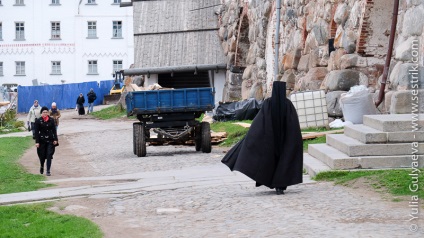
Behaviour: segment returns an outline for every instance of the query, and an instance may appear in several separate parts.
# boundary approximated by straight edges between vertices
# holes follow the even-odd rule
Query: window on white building
[[[88,63],[88,74],[98,74],[97,67],[97,60],[89,60]]]
[[[25,62],[23,61],[17,61],[15,62],[16,66],[16,75],[25,75]]]
[[[121,0],[113,0],[113,4],[117,4],[121,3]]]
[[[0,0],[0,7],[2,5],[2,1]]]
[[[0,22],[0,40],[2,40],[2,22]]]
[[[88,21],[88,34],[87,38],[97,38],[97,29],[96,22],[94,21]]]
[[[51,39],[60,39],[60,22],[51,22]]]
[[[123,69],[123,66],[122,62],[124,61],[120,60],[113,60],[113,74],[115,74],[115,72]]]
[[[59,5],[60,4],[60,0],[51,0],[51,5]]]
[[[0,62],[0,76],[3,76],[3,62]]]
[[[53,61],[51,62],[52,68],[51,74],[61,74],[61,62],[59,61]]]
[[[15,22],[15,40],[25,40],[25,29],[24,22]]]
[[[113,38],[122,38],[122,21],[113,21]]]
[[[24,0],[15,0],[15,5],[25,5],[24,2]]]
[[[88,0],[87,3],[88,4],[96,4],[96,1],[94,0]]]

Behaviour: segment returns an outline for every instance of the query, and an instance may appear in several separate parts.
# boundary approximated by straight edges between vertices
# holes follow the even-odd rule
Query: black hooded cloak
[[[264,100],[262,107],[254,119],[246,136],[231,149],[227,153],[221,161],[231,169],[238,171],[246,175],[255,181],[257,186],[264,185],[270,188],[277,188],[302,183],[303,167],[303,142],[298,117],[295,109],[291,101],[286,98],[286,82],[274,81],[273,86],[272,97]]]

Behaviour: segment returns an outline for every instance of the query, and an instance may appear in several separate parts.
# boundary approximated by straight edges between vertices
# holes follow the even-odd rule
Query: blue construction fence
[[[52,102],[56,102],[58,110],[75,108],[77,99],[80,93],[83,93],[85,100],[85,106],[88,106],[88,101],[87,94],[92,87],[97,96],[94,105],[98,105],[102,104],[104,95],[108,95],[113,85],[114,80],[98,81],[89,82],[55,85],[31,86],[18,86],[18,105],[17,107],[18,113],[27,113],[33,104],[34,100],[38,100],[40,106],[47,106],[50,110]]]

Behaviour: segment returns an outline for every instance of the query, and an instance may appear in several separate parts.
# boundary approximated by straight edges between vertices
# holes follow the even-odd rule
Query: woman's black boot
[[[276,191],[277,195],[281,195],[284,194],[284,189],[285,191],[287,187],[276,187]]]

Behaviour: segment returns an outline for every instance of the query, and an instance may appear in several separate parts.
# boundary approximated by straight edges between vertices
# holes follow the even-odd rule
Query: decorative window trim
[[[17,1],[15,0],[15,4],[12,6],[25,6],[24,0],[22,0],[22,3],[17,3]]]
[[[50,24],[51,30],[50,28],[51,32],[51,36],[50,40],[61,40],[61,22],[59,21],[51,21]],[[53,34],[54,31],[57,31],[59,34],[57,35]],[[56,29],[54,30],[53,27],[57,27],[60,29],[56,30]],[[52,25],[55,24],[54,26]],[[56,36],[58,37],[53,37]]]
[[[27,40],[25,38],[25,22],[15,22],[14,26],[15,24],[15,37],[14,41],[23,41]],[[16,24],[21,24],[19,23],[23,23],[23,38],[16,38],[17,35],[16,34],[17,33],[16,30]],[[21,27],[20,25],[19,27]]]
[[[99,75],[98,70],[98,60],[88,60],[88,70],[87,75]],[[95,72],[89,72],[91,71],[90,68],[90,67],[94,67],[92,65],[95,65]],[[96,63],[94,64],[93,63],[91,64],[89,63],[94,62]]]
[[[26,68],[25,61],[15,61],[15,75],[13,76],[26,76]],[[18,74],[17,69],[17,65],[18,67],[17,63],[23,63],[23,69],[24,72],[20,74]],[[22,65],[20,66],[21,68],[22,66]]]
[[[112,69],[113,67],[112,72],[113,70],[112,75],[115,74],[115,73],[117,70],[115,70],[115,65],[120,65],[120,69],[118,69],[118,70],[122,70],[123,68],[123,61],[125,60],[121,59],[113,59],[112,62]],[[117,63],[118,64],[115,64],[115,60]],[[120,64],[118,63],[119,61],[120,63]]]
[[[50,75],[62,75],[61,66],[61,61],[51,61],[51,71]],[[58,68],[60,70],[57,70]],[[53,71],[55,71],[56,69],[56,72]],[[60,64],[57,64],[58,63]]]
[[[121,20],[115,20],[117,21],[112,21],[112,38],[110,39],[123,39],[123,21]],[[118,34],[118,32],[121,33],[116,35],[118,36],[114,36],[115,28],[115,22],[116,24],[116,30]],[[121,28],[118,28],[119,27]]]
[[[88,2],[84,5],[97,5],[97,2],[94,0],[94,2],[89,2],[89,0],[86,1]]]

